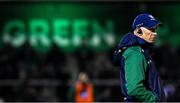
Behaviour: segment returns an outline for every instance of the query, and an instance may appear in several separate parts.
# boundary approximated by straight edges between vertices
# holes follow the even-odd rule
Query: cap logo
[[[152,15],[148,15],[151,19],[149,20],[155,20],[155,19]]]
[[[139,27],[143,25],[143,23],[139,24],[137,24],[136,27]]]

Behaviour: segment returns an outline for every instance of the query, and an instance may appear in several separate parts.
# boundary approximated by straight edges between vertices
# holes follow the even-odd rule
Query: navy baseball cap
[[[143,13],[141,14],[140,14],[134,19],[132,27],[133,31],[137,28],[142,27],[149,28],[147,29],[153,28],[161,24],[160,21],[156,20],[151,14],[147,13]]]

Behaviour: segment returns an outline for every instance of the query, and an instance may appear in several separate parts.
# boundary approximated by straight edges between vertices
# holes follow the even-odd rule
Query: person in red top
[[[73,87],[71,88],[69,93],[68,94],[69,98],[73,98],[71,99],[77,103],[84,102],[94,102],[94,95],[93,90],[94,92],[93,87],[93,86],[90,82],[87,74],[85,73],[80,73],[78,77],[78,79]]]

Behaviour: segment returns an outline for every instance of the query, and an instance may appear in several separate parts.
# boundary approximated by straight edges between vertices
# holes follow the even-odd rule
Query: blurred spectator
[[[61,71],[65,74],[68,74],[69,76],[68,81],[66,82],[70,83],[68,82],[72,83],[70,82],[75,81],[76,76],[77,77],[79,69],[78,71],[78,67],[79,68],[77,64],[78,64],[76,58],[74,58],[74,56],[70,54],[69,54],[67,55],[66,56],[66,62],[63,68],[62,67],[63,70]]]
[[[85,73],[80,73],[78,77],[78,79],[73,87],[70,88],[68,94],[69,101],[74,101],[78,103],[79,102],[94,102],[94,92],[93,85],[90,83],[88,75]]]
[[[112,101],[111,96],[111,89],[107,87],[106,87],[103,91],[98,97],[97,101],[104,102],[108,102]]]
[[[88,62],[87,64],[86,62],[89,71],[92,76],[92,77],[97,79],[98,78],[102,78],[100,77],[104,78],[102,77],[109,78],[117,78],[114,71],[113,66],[109,59],[108,58],[107,54],[105,53],[96,53],[98,54],[93,54],[95,55],[93,60]]]
[[[20,92],[20,99],[21,97],[20,101],[23,102],[38,102],[37,96],[38,98],[39,94],[38,91],[35,87],[29,86],[28,87],[25,83],[24,88],[23,86]]]
[[[57,102],[58,100],[55,94],[55,90],[56,90],[55,86],[44,86],[42,89],[42,90],[39,96],[38,97],[38,101],[45,102]]]

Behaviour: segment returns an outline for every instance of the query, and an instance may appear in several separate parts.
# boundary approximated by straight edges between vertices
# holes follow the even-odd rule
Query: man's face
[[[80,81],[86,83],[84,82],[88,82],[88,78],[87,74],[83,73],[80,73],[79,78]]]
[[[148,29],[144,27],[140,27],[140,28],[142,31],[143,35],[140,36],[140,37],[149,43],[154,43],[156,39],[157,35],[156,31],[157,27],[149,29]]]

